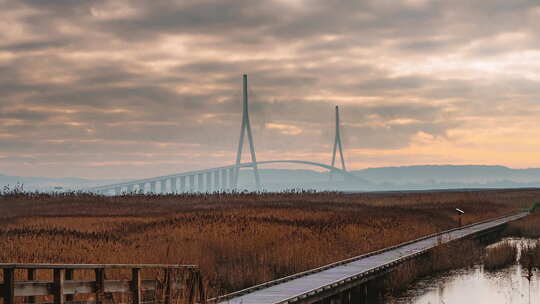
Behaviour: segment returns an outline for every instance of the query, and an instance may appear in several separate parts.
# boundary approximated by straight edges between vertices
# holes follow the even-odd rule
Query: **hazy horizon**
[[[484,167],[495,168],[499,167],[504,169],[517,170],[533,170],[537,169],[540,170],[540,167],[536,167],[516,168],[499,165],[469,164],[464,165],[456,164],[421,164],[417,165],[408,165],[392,166],[370,167],[348,170],[354,172],[368,171],[375,169],[396,169],[417,168],[440,167],[448,168],[449,167],[457,168],[470,167]],[[79,176],[32,175],[22,175],[6,174],[6,172],[0,172],[0,176],[22,177],[35,178],[67,179],[80,179],[100,181],[101,180],[124,180],[137,179],[135,178],[124,178],[112,176],[101,178],[90,178]],[[284,166],[283,168],[263,167],[259,168],[259,170],[274,170],[278,171],[282,170],[314,172],[323,173],[327,173],[326,170],[317,168],[301,166],[292,168],[288,168]],[[179,171],[172,170],[168,173],[172,174],[186,172],[188,171]],[[147,176],[137,177],[139,178],[144,178],[155,177],[155,175],[151,175]],[[251,171],[251,168],[245,168],[241,171]]]
[[[344,180],[343,177],[334,175],[331,179],[328,172],[309,169],[275,169],[259,168],[259,172],[263,191],[281,191],[295,189],[326,191],[401,191],[457,189],[485,189],[540,188],[540,168],[516,169],[500,166],[486,166],[478,165],[454,166],[429,165],[421,166],[381,167],[350,171],[357,178]],[[60,178],[40,177],[26,177],[8,176],[0,174],[0,188],[11,189],[23,186],[25,190],[30,191],[83,190],[96,186],[123,183],[134,179],[84,179],[73,177]],[[246,169],[240,172],[238,190],[257,190],[252,170]]]
[[[347,169],[428,164],[472,164],[501,165],[515,168],[540,167],[537,118],[540,113],[540,34],[540,2],[528,0],[506,1],[376,0],[364,1],[244,0],[125,1],[113,0],[79,1],[57,0],[42,1],[0,0],[0,95],[0,175],[132,179],[234,164],[241,119],[241,74],[249,74],[251,121],[258,160],[299,159],[330,164],[333,140],[333,107],[340,104]]]

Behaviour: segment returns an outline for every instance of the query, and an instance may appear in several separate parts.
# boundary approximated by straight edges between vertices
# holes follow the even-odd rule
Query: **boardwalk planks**
[[[422,254],[439,245],[453,240],[465,238],[480,234],[502,226],[508,222],[524,217],[529,213],[520,213],[462,227],[454,229],[395,246],[369,254],[360,256],[285,278],[263,284],[211,300],[220,304],[265,304],[298,303],[312,303],[328,299],[334,296],[350,290],[368,281],[389,271],[394,267],[402,262]]]

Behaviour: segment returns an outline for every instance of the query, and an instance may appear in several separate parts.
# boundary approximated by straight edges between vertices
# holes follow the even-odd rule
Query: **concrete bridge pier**
[[[227,175],[227,170],[223,169],[225,170],[220,170],[221,178],[221,187],[222,191],[224,191],[228,190]]]
[[[187,192],[186,189],[186,176],[181,176],[180,179],[179,192]]]
[[[172,178],[170,181],[171,191],[173,194],[177,194],[178,193],[177,186],[178,178]]]
[[[142,194],[143,193],[145,193],[145,183],[141,183],[139,184],[138,185],[138,192]]]
[[[190,175],[189,178],[189,192],[195,192],[195,175]]]
[[[204,190],[204,175],[202,173],[198,173],[200,174],[197,174],[197,191],[199,192],[203,192]]]
[[[165,179],[160,181],[160,193],[162,194],[166,194],[167,192],[167,180]]]
[[[235,173],[235,169],[233,168],[229,168],[231,169],[227,169],[228,173],[228,189],[233,190],[234,190],[235,184],[234,186]]]
[[[205,175],[206,175],[205,188],[205,192],[209,193],[212,192],[212,172],[206,172]]]
[[[221,191],[221,185],[219,181],[220,175],[221,177],[221,172],[217,171],[214,171],[214,182],[213,186],[212,191],[215,192]]]
[[[155,194],[156,194],[156,181],[152,181],[151,183],[150,181],[150,193]]]

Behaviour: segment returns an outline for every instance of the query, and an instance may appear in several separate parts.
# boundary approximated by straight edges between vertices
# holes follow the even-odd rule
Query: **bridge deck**
[[[350,259],[342,263],[337,263],[332,267],[325,267],[288,280],[279,280],[254,287],[221,298],[220,303],[241,304],[261,304],[292,303],[298,300],[318,293],[340,285],[345,282],[362,278],[362,277],[384,268],[406,258],[426,251],[433,248],[442,242],[444,243],[452,240],[466,237],[482,231],[491,229],[511,221],[524,217],[527,213],[522,213],[508,216],[451,230],[379,251],[374,254],[370,254]]]

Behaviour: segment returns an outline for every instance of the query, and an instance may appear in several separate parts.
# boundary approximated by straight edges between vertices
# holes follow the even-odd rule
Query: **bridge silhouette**
[[[343,177],[345,181],[353,181],[357,178],[346,170],[340,131],[339,107],[335,106],[335,134],[332,159],[331,165],[305,160],[275,160],[257,161],[249,116],[249,111],[247,81],[247,75],[243,75],[243,111],[237,155],[235,164],[226,166],[167,175],[93,187],[86,190],[102,194],[142,193],[171,193],[194,192],[212,192],[233,191],[238,189],[238,184],[240,169],[245,168],[253,168],[255,183],[257,190],[263,190],[258,169],[260,165],[275,164],[301,164],[321,168],[330,171],[330,180],[335,174]],[[245,135],[247,135],[251,160],[250,162],[241,162]],[[335,166],[337,153],[339,153],[342,169]]]

